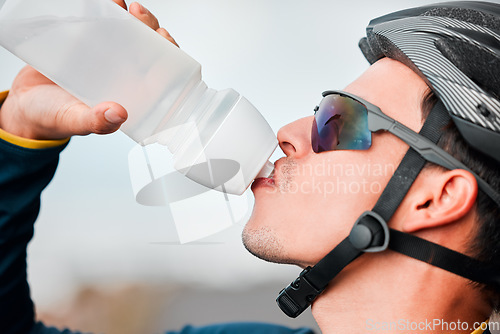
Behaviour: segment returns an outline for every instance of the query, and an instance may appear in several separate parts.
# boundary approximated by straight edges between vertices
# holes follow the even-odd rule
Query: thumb
[[[113,102],[106,102],[98,104],[93,109],[81,104],[75,106],[67,110],[67,127],[70,131],[69,135],[87,135],[92,133],[99,134],[108,134],[114,132],[119,129],[121,125],[127,119],[128,115],[123,106]]]

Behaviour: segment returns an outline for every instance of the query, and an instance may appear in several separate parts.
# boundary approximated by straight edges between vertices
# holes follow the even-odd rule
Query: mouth
[[[276,180],[275,179],[276,163],[273,165],[275,165],[273,169],[268,177],[259,177],[254,180],[251,186],[251,190],[254,191],[259,188],[266,187],[274,187],[275,185]]]

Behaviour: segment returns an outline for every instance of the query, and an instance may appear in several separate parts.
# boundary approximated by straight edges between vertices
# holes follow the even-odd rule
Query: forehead
[[[387,58],[383,58],[372,65],[358,78],[347,86],[344,90],[354,94],[378,106],[384,113],[414,130],[418,132],[422,124],[421,109],[422,100],[428,88],[425,82],[414,72],[409,68],[397,61]]]

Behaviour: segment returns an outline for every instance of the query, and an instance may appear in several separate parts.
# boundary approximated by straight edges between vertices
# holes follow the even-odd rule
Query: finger
[[[160,28],[155,31],[161,35],[161,36],[165,38],[178,47],[180,47],[179,46],[172,36],[171,36],[165,28]]]
[[[131,4],[129,8],[129,12],[141,21],[150,27],[155,31],[160,28],[159,23],[157,19],[150,11],[140,4],[136,2],[135,2]]]
[[[114,132],[119,129],[128,116],[126,110],[119,104],[112,102],[104,102],[106,103],[101,103],[92,108],[90,108],[82,104],[77,105],[67,110],[65,121],[69,130],[68,136],[71,135],[86,135],[91,133],[100,134],[108,134]]]
[[[126,4],[124,0],[113,0],[115,3],[119,5],[126,10],[127,10],[127,8]]]
[[[12,85],[11,90],[21,90],[34,86],[53,83],[52,81],[41,74],[32,67],[28,65],[21,69],[21,70],[18,74]]]

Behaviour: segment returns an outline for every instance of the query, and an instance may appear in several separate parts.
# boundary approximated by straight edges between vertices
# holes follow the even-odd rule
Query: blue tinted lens
[[[362,104],[354,99],[337,94],[329,94],[323,98],[315,115],[311,135],[313,150],[317,153],[333,150],[365,150],[371,147],[371,133],[368,128],[368,113],[366,107]]]

